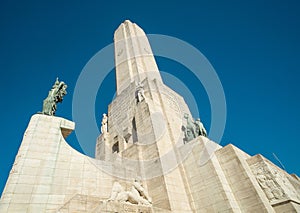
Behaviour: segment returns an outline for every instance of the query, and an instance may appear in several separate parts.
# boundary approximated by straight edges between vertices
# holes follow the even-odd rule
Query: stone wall
[[[74,196],[80,194],[101,197],[99,198],[106,199],[110,196],[113,178],[97,168],[94,160],[76,151],[67,144],[63,136],[61,129],[66,129],[70,131],[74,129],[74,123],[62,118],[37,114],[32,117],[26,130],[20,147],[1,198],[0,207],[0,212],[56,212],[56,210]]]

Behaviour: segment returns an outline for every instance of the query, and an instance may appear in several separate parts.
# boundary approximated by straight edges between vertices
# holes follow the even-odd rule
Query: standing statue
[[[106,134],[108,132],[108,128],[107,124],[108,122],[108,118],[106,114],[104,112],[101,124],[101,132],[102,134]]]
[[[144,88],[143,89],[144,85],[140,82],[139,82],[136,87],[136,97],[138,102],[141,102],[145,99]]]
[[[207,137],[207,134],[206,129],[205,129],[203,124],[200,120],[200,118],[198,118],[197,120],[196,118],[195,124],[196,136],[203,136]]]
[[[184,117],[187,120],[187,124],[185,128],[184,129],[185,137],[185,141],[188,142],[195,138],[196,136],[195,131],[196,133],[195,126],[194,122],[190,119],[188,114],[186,113],[185,112]]]
[[[55,114],[57,107],[56,103],[61,103],[63,100],[63,95],[64,97],[67,93],[66,88],[67,90],[67,86],[63,81],[59,82],[58,78],[57,78],[51,90],[50,90],[46,99],[44,99],[43,103],[43,107],[42,114],[53,116]]]

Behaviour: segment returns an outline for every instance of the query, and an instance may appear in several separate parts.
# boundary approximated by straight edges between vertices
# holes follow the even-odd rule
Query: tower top
[[[117,94],[120,94],[123,90],[129,86],[129,84],[135,81],[137,84],[147,78],[150,80],[156,79],[162,82],[157,65],[155,60],[147,37],[143,30],[136,24],[126,19],[118,28],[114,34],[115,59],[116,71]]]

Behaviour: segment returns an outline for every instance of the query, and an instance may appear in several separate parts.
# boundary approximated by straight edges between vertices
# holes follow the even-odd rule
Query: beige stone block
[[[7,212],[8,212],[8,210],[9,204],[7,203],[1,203],[0,206],[0,212],[4,212],[2,213]]]
[[[66,190],[68,186],[67,184],[63,185],[61,185],[53,184],[51,188],[50,194],[65,194]]]
[[[230,185],[232,185],[236,184],[240,182],[245,182],[243,183],[250,182],[249,177],[244,173],[237,173],[237,174],[229,176],[227,176],[227,179]]]
[[[64,203],[65,195],[54,194],[50,194],[48,198],[48,202],[46,203],[51,204],[60,204]]]
[[[14,194],[12,193],[6,193],[6,192],[2,194],[1,200],[0,207],[2,203],[3,204],[6,204],[11,202],[11,198],[12,198]]]
[[[31,196],[31,194],[27,194],[23,193],[21,194],[15,194],[12,196],[11,203],[22,204],[27,204],[27,206],[30,202]]]
[[[19,182],[19,178],[20,174],[14,173],[10,173],[9,177],[7,181],[7,183],[10,183],[6,185],[13,184],[14,184]]]
[[[48,185],[52,183],[52,179],[54,179],[50,176],[36,176],[35,183],[37,185]]]
[[[72,170],[72,168],[69,172],[69,177],[72,178],[76,178],[74,179],[78,178],[81,178],[83,173],[83,171],[81,170]]]
[[[28,203],[27,205],[22,203],[23,204],[17,203],[11,203],[8,208],[8,211],[6,212],[13,213],[17,213],[26,212],[28,208]]]
[[[81,178],[77,176],[73,176],[75,177],[70,177],[69,181],[69,185],[72,186],[78,186],[76,187],[81,186],[83,185],[83,182]]]
[[[60,176],[57,176],[53,177],[53,179],[52,184],[55,185],[66,185],[66,186],[70,183],[70,179],[67,175],[67,177]]]
[[[36,184],[36,176],[30,175],[21,175],[19,179],[18,178],[18,183],[21,184],[25,184],[32,185]]]
[[[9,194],[14,193],[14,191],[17,185],[16,183],[11,183],[7,185],[6,184],[5,190],[4,188],[5,193]]]
[[[54,153],[45,153],[43,154],[44,158],[47,162],[51,161],[55,162],[57,157],[56,155],[57,151],[52,152]],[[51,165],[53,164],[48,164]]]
[[[26,159],[25,159],[23,167],[24,166],[37,167],[41,166],[40,165],[41,160],[38,159],[28,158]]]
[[[70,169],[73,170],[78,170],[82,172],[84,167],[83,168],[84,163],[82,162],[78,162],[76,163],[71,161],[71,164]]]
[[[46,204],[31,204],[28,206],[27,213],[32,213],[45,212],[46,206]]]
[[[72,195],[79,194],[81,193],[81,187],[73,187],[71,188],[72,187],[68,188],[67,189],[65,193],[68,195]]]
[[[20,170],[20,174],[25,175],[37,175],[39,171],[38,172],[39,168],[37,167],[31,167],[27,166],[29,167],[23,167],[21,171]]]
[[[37,175],[42,176],[51,176],[49,177],[53,176],[55,169],[53,168],[48,167],[44,167],[42,168],[38,171]]]
[[[77,153],[73,153],[71,159],[71,164],[74,165],[80,165],[80,168],[83,169],[83,165],[85,161],[85,159],[86,157],[82,155],[81,154],[76,152]]]
[[[47,212],[51,213],[55,213],[54,212],[56,213],[57,206],[58,208],[57,204],[48,204],[50,203],[46,204],[46,212],[49,213]]]
[[[69,170],[70,168],[71,163],[70,162],[66,160],[67,161],[57,161],[56,166],[57,169]],[[62,155],[64,155],[63,152]]]
[[[34,191],[33,190],[34,185],[26,184],[18,184],[14,191],[15,194],[22,194],[20,193],[26,194],[30,194]]]
[[[300,205],[296,203],[292,202],[285,202],[283,203],[282,203],[278,205],[274,206],[274,209],[276,213],[280,213],[285,212],[287,213],[300,212]]]
[[[51,185],[36,185],[34,188],[33,193],[38,194],[50,194],[51,190]]]
[[[41,152],[28,150],[27,155],[28,156],[30,156],[30,158],[35,159],[44,159],[44,156],[40,154],[42,153]]]
[[[58,177],[62,179],[63,178],[65,178],[69,176],[69,170],[67,169],[56,169],[54,173],[54,177]]]
[[[58,164],[60,162],[64,162],[68,164],[71,164],[71,160],[72,156],[71,155],[66,153],[65,155],[64,151],[61,151],[59,155],[58,156],[57,160]]]
[[[48,200],[49,195],[47,194],[39,194],[35,193],[37,194],[32,194],[32,196],[30,202],[30,203],[35,204],[45,204],[49,201]]]
[[[221,200],[223,201],[216,202],[215,201],[213,205],[212,205],[215,212],[233,212],[232,209],[226,200]]]

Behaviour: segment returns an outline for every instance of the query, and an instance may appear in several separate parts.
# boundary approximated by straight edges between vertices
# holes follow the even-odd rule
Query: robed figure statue
[[[50,115],[51,116],[55,115],[55,114],[57,107],[56,103],[61,103],[63,100],[63,95],[64,97],[67,93],[66,89],[67,87],[67,86],[63,81],[59,82],[58,78],[57,78],[52,88],[49,92],[47,97],[43,102],[43,107],[42,114]]]

